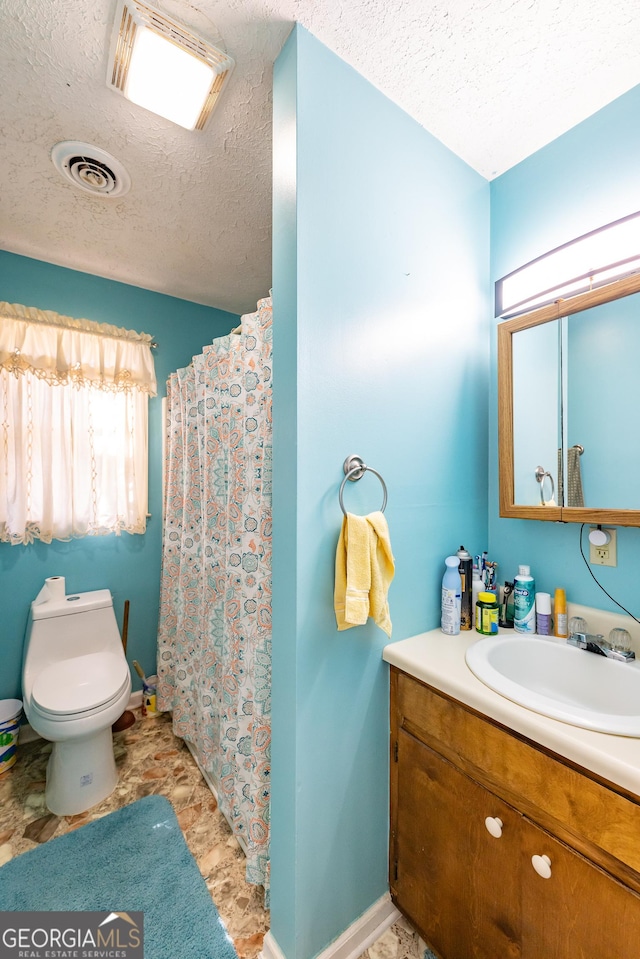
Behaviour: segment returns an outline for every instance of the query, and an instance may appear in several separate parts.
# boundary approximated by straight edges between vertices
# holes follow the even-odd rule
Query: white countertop
[[[407,673],[564,757],[630,791],[640,798],[640,739],[596,732],[567,724],[536,713],[506,699],[483,684],[471,671],[465,661],[465,652],[472,643],[481,640],[475,631],[463,632],[456,636],[447,636],[437,629],[385,646],[382,659]],[[500,630],[501,633],[513,635],[512,630]]]

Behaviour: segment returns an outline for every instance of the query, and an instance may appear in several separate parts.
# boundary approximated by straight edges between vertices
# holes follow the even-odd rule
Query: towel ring
[[[370,471],[379,478],[383,491],[383,502],[380,511],[384,513],[387,503],[387,490],[386,485],[380,473],[371,467],[366,465],[360,457],[356,455],[351,455],[344,460],[343,469],[345,476],[341,484],[339,492],[339,501],[343,514],[347,516],[343,501],[343,493],[345,485],[347,481],[354,482],[360,479],[366,471]]]
[[[555,495],[555,486],[552,474],[549,472],[544,470],[544,467],[538,466],[534,473],[536,480],[540,485],[540,493],[541,505],[545,506],[547,502],[554,499]],[[546,501],[544,495],[544,483],[546,478],[550,479],[551,489],[551,496],[549,501]]]

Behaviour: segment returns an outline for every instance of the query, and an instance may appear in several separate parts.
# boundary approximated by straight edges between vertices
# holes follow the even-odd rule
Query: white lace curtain
[[[0,540],[16,544],[118,532],[142,533],[146,529],[148,452],[147,427],[148,396],[157,394],[150,335],[27,307],[0,302]]]

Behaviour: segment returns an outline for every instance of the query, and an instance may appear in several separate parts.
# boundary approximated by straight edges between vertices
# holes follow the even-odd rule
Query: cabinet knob
[[[535,855],[531,859],[533,867],[540,877],[547,879],[550,878],[552,873],[551,866],[551,859],[546,855],[541,856]]]
[[[502,831],[503,823],[498,817],[487,817],[485,820],[485,825],[489,833],[495,838],[500,838],[502,835]]]

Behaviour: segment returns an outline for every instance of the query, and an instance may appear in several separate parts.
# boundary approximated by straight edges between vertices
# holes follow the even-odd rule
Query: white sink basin
[[[467,665],[479,680],[502,696],[533,711],[569,724],[597,731],[632,737],[640,737],[640,662],[620,663],[596,654],[575,648],[564,641],[548,637],[515,635],[480,640],[469,647],[466,653]]]

